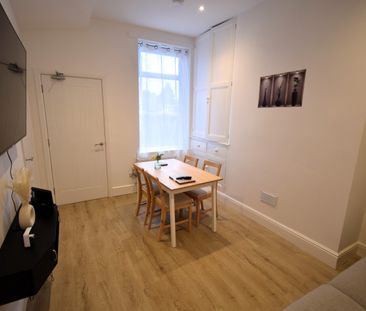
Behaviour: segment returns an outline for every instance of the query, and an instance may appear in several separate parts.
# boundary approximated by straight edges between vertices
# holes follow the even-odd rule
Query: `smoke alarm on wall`
[[[182,5],[184,2],[184,0],[172,0],[173,4],[176,5]]]

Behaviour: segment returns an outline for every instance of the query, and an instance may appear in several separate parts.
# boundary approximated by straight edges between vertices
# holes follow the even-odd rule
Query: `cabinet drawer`
[[[207,150],[207,152],[220,158],[225,159],[226,157],[227,150],[226,147],[214,144],[208,143]]]
[[[194,150],[200,151],[202,152],[206,152],[206,144],[207,143],[196,140],[193,140],[192,138],[191,143],[191,149]]]

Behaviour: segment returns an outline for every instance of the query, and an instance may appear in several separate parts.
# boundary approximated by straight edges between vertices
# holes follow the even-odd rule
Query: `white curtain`
[[[138,155],[159,152],[166,153],[166,152],[186,150],[188,148],[189,126],[189,55],[188,50],[154,43],[139,42],[139,150]]]

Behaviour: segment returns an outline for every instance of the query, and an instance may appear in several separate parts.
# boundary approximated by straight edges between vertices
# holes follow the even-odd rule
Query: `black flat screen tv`
[[[26,135],[26,51],[1,4],[0,5],[0,155],[6,151],[20,140]]]

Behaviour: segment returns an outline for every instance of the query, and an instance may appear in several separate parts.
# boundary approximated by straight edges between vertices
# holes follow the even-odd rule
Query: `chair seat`
[[[204,188],[196,189],[189,191],[184,194],[186,194],[191,198],[195,200],[203,200],[210,197],[211,195],[211,189],[210,187],[206,187]]]
[[[201,189],[193,190],[192,190],[185,193],[195,201],[196,211],[196,223],[197,227],[200,221],[200,216],[201,212],[206,212],[210,210],[212,210],[212,208],[204,210],[204,206],[203,201],[206,199],[210,198],[212,195],[212,187],[206,187]],[[203,171],[207,171],[218,176],[220,175],[221,168],[221,164],[213,161],[208,160],[204,160],[202,169]],[[217,209],[216,208],[216,218],[218,214]]]
[[[187,206],[192,205],[193,205],[193,200],[184,193],[180,193],[175,195],[175,207],[176,211],[178,209],[187,208]],[[167,194],[165,194],[165,201],[168,202],[169,202],[169,195]]]

